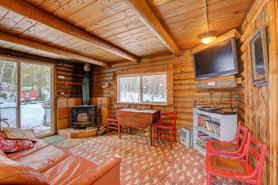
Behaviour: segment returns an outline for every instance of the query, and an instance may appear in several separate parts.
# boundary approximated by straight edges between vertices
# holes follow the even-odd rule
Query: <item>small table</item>
[[[146,128],[150,127],[150,143],[152,146],[152,124],[157,123],[159,120],[159,111],[157,110],[147,110],[129,109],[121,109],[117,111],[117,120],[118,120],[120,125],[122,126],[134,128],[146,129]]]

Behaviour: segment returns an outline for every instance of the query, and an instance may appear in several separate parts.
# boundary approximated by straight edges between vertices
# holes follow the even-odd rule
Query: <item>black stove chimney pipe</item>
[[[89,105],[90,103],[90,64],[86,63],[84,65],[84,75],[82,81],[82,99],[83,105]]]

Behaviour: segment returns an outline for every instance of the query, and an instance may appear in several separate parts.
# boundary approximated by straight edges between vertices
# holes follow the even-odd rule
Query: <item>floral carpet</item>
[[[121,184],[126,185],[149,185],[153,184],[158,185],[206,185],[205,160],[206,158],[192,148],[188,148],[177,142],[173,144],[173,150],[170,150],[170,145],[168,141],[163,140],[159,140],[156,142],[156,146],[150,146],[149,141],[149,137],[143,137],[145,136],[123,134],[121,140],[115,135],[98,137],[76,147],[71,149],[72,152],[92,160],[98,163],[101,163],[107,160],[111,157],[116,154],[122,157],[121,166]]]

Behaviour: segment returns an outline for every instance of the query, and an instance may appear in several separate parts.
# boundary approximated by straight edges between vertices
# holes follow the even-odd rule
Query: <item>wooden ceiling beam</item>
[[[26,39],[7,33],[0,31],[0,40],[7,42],[16,44],[24,46],[31,48],[40,50],[64,56],[81,61],[101,66],[110,67],[110,64],[88,57],[65,50],[37,42]]]
[[[68,23],[42,10],[22,0],[0,0],[0,6],[1,6],[9,10],[34,20],[45,25],[62,32],[87,41],[93,44],[97,47],[105,50],[109,52],[122,57],[128,60],[135,62],[139,62],[140,58],[112,44],[84,31],[79,28]]]
[[[163,43],[174,55],[179,56],[180,56],[180,51],[175,42],[174,41],[160,22],[148,4],[145,0],[125,0],[129,7],[134,10],[144,24],[160,39]]]

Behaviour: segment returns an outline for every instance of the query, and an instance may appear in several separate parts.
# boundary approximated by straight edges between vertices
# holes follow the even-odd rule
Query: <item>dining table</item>
[[[118,121],[121,126],[130,128],[145,129],[149,127],[150,129],[150,145],[152,145],[152,125],[159,122],[160,112],[159,110],[145,109],[134,109],[128,108],[126,109],[121,109],[117,110],[116,115]]]

